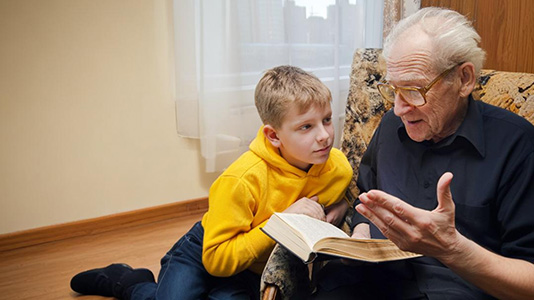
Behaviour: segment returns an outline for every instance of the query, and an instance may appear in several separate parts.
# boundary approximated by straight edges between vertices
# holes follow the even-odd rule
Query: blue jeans
[[[131,300],[138,300],[159,299],[163,300],[188,299],[194,300],[203,299],[259,299],[260,275],[247,270],[230,277],[216,277],[209,274],[202,264],[202,248],[204,231],[201,222],[197,222],[168,252],[161,260],[161,269],[156,283],[141,283],[134,286],[131,296]]]

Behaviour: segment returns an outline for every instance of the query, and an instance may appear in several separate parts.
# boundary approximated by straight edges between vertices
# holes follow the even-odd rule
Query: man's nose
[[[414,109],[414,106],[407,102],[399,93],[395,93],[394,110],[395,115],[397,116],[401,116],[406,114],[410,112]]]

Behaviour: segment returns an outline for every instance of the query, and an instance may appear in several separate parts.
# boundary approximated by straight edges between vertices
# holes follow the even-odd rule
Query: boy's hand
[[[357,239],[370,239],[370,228],[369,224],[365,223],[358,223],[353,230],[352,236],[350,237]]]
[[[352,238],[359,239],[369,239],[370,237],[370,228],[369,224],[365,223],[358,223],[360,224],[356,225],[351,236]],[[347,259],[341,259],[342,263],[347,265],[354,266],[360,266],[366,264],[365,262]]]
[[[293,213],[304,214],[317,219],[324,221],[326,221],[326,218],[323,206],[317,202],[319,197],[314,196],[310,198],[304,197],[300,199],[295,202],[285,210],[282,212],[287,213]]]
[[[339,202],[329,206],[325,208],[326,220],[328,222],[334,225],[338,226],[341,222],[343,218],[344,217],[348,207],[348,205],[346,201],[341,200]]]

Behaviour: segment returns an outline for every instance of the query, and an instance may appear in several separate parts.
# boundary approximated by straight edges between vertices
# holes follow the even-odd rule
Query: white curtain
[[[176,110],[178,134],[184,137],[201,139],[201,155],[206,159],[206,172],[217,172],[223,170],[242,153],[247,150],[250,142],[255,136],[261,124],[254,105],[254,88],[264,71],[274,66],[286,64],[298,66],[315,74],[330,88],[333,98],[332,106],[338,147],[344,116],[344,107],[348,91],[350,67],[354,50],[361,47],[380,48],[382,43],[384,1],[368,0],[174,0],[174,19],[176,78]]]

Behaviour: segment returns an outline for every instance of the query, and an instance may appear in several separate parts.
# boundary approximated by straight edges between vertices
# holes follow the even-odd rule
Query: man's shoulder
[[[380,123],[383,124],[392,125],[397,126],[401,124],[401,121],[399,117],[395,115],[393,109],[389,109],[391,110],[386,111],[383,116]]]
[[[401,119],[397,116],[394,113],[393,109],[391,109],[384,114],[378,126],[379,130],[380,130],[381,134],[391,135],[393,133],[397,133],[399,129],[399,128],[403,126]]]
[[[487,150],[492,150],[503,155],[503,152],[512,151],[522,157],[525,155],[531,155],[534,151],[534,125],[520,115],[502,108],[476,100],[477,107],[482,117],[483,126],[482,128]]]
[[[499,128],[504,129],[500,132],[505,132],[514,133],[520,135],[524,135],[529,138],[534,138],[534,125],[527,120],[521,116],[513,112],[500,107],[495,106],[481,101],[475,101],[480,112],[483,118],[484,124],[485,126]]]

